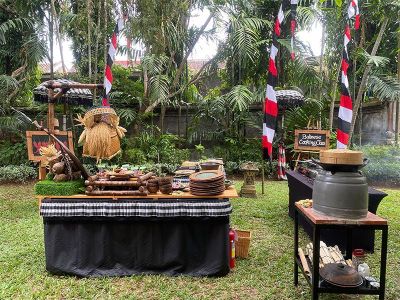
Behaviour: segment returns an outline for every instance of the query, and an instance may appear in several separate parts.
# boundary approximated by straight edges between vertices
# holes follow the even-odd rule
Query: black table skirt
[[[229,217],[210,218],[204,217],[202,218],[184,218],[164,219],[138,218],[114,220],[85,220],[81,219],[71,220],[52,220],[48,218],[44,218],[44,227],[46,262],[46,269],[53,274],[69,274],[81,277],[96,276],[124,276],[138,274],[158,274],[177,275],[184,274],[192,276],[225,276],[229,271],[229,244],[228,240],[229,226]]]
[[[313,180],[303,175],[296,171],[288,171],[287,175],[289,190],[289,216],[294,219],[294,203],[303,199],[312,199],[313,184]],[[370,252],[374,252],[374,246],[375,234],[374,230],[358,229],[360,230],[354,230],[352,235],[353,245],[353,249],[360,248]],[[342,249],[346,249],[346,232],[342,229],[325,229],[321,234],[321,240],[330,246],[337,245]],[[369,199],[368,210],[373,213],[376,214],[379,205],[382,199],[387,196],[387,194],[378,190],[368,187]],[[304,229],[311,238],[312,236],[312,227],[304,219],[300,214],[299,219],[299,223]]]
[[[53,274],[67,274],[81,277],[102,276],[126,276],[138,274],[154,274],[202,276],[223,276],[229,273],[229,214],[231,209],[229,201],[214,199],[215,203],[206,199],[197,201],[197,208],[194,209],[187,205],[190,201],[176,199],[168,201],[128,200],[109,201],[105,200],[93,201],[83,212],[78,200],[74,200],[66,207],[55,206],[61,203],[67,203],[68,199],[60,200],[54,200],[48,199],[43,201],[40,209],[44,222],[44,232],[46,263],[46,269]],[[161,216],[137,216],[138,212],[147,215],[156,211]],[[128,203],[131,208],[118,209],[123,203]],[[145,209],[137,204],[143,205],[152,205]],[[184,215],[170,217],[169,214]],[[213,216],[215,214],[224,214],[224,210],[226,215]],[[199,206],[202,202],[206,206]],[[111,206],[107,203],[116,203]],[[227,202],[230,207],[225,207]],[[168,206],[168,211],[163,210]],[[53,203],[55,208],[50,207]],[[132,213],[137,215],[128,216]],[[76,216],[72,214],[81,214]]]

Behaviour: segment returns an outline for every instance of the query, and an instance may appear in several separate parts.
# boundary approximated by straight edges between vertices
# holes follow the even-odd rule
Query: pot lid
[[[320,162],[326,164],[351,165],[362,165],[363,163],[363,153],[360,151],[356,151],[345,149],[330,149],[328,150],[321,150],[320,153]]]
[[[330,263],[326,265],[320,269],[320,276],[327,282],[333,285],[343,287],[356,287],[360,286],[363,282],[361,275],[356,271],[356,269],[345,264]]]

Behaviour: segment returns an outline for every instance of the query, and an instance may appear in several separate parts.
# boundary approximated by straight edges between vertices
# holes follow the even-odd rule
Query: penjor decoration
[[[337,149],[346,149],[348,145],[349,141],[349,135],[353,112],[353,105],[349,87],[348,74],[348,70],[350,63],[348,49],[348,45],[351,40],[351,32],[349,23],[354,16],[355,18],[355,27],[356,31],[359,27],[360,21],[360,16],[358,4],[358,0],[352,0],[349,5],[348,10],[348,24],[346,24],[344,38],[344,45],[342,61],[341,66],[341,85],[340,83],[341,91],[340,104],[338,117],[337,140]]]
[[[118,125],[120,120],[115,111],[110,106],[108,98],[113,82],[112,67],[117,50],[117,42],[118,34],[123,30],[123,19],[119,19],[116,25],[111,38],[105,70],[104,81],[104,91],[102,101],[102,107],[92,109],[85,114],[84,117],[78,116],[77,121],[85,128],[79,139],[79,144],[83,144],[83,156],[95,158],[99,161],[102,159],[111,159],[119,153],[120,153],[120,141],[125,135],[126,130]]]
[[[296,12],[298,0],[283,0],[280,6],[279,11],[274,26],[273,35],[273,39],[270,51],[266,96],[264,104],[264,110],[263,133],[262,139],[263,155],[264,159],[268,159],[272,160],[272,145],[275,134],[275,131],[278,113],[278,107],[275,89],[278,78],[278,72],[276,64],[276,58],[279,51],[278,38],[281,38],[281,26],[284,19],[284,12],[291,8],[291,43],[292,47],[291,54],[292,59],[294,59],[294,35],[296,24]]]
[[[111,69],[115,59],[115,57],[117,50],[117,40],[119,33],[123,30],[124,26],[124,24],[123,19],[119,19],[115,27],[114,31],[112,35],[108,53],[105,71],[104,82],[104,93],[102,101],[102,105],[106,107],[109,107],[110,105],[108,100],[108,96],[112,87],[113,79],[112,71]]]

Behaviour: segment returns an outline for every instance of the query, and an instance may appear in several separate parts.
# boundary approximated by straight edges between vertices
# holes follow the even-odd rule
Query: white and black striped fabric
[[[232,207],[228,199],[178,199],[158,200],[136,199],[122,199],[118,200],[104,199],[44,199],[40,206],[40,215],[45,218],[60,217],[216,217],[229,216],[232,211]]]

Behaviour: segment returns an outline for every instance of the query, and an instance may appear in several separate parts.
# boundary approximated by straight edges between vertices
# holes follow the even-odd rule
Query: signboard
[[[46,160],[46,158],[40,155],[40,148],[44,146],[48,146],[49,142],[49,136],[46,132],[42,131],[27,131],[26,134],[27,140],[28,156],[29,160],[35,161],[39,161]],[[73,153],[74,152],[73,141],[72,136],[73,136],[71,131],[61,131],[54,135],[64,143]],[[55,143],[56,150],[60,150],[60,145],[57,143]]]
[[[316,151],[325,150],[329,149],[330,135],[330,130],[295,130],[295,139],[294,150],[301,150]]]

